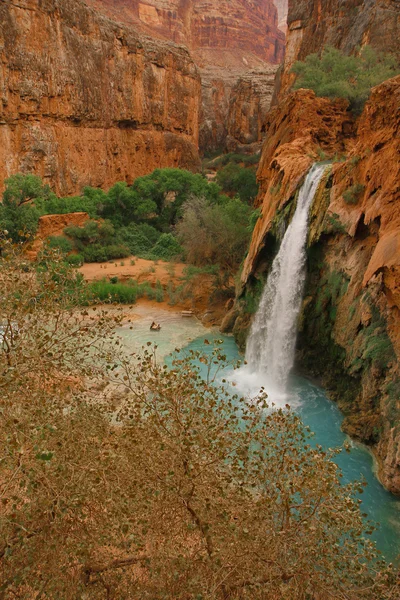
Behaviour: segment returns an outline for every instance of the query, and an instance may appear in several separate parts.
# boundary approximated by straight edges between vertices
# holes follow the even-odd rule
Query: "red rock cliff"
[[[381,479],[388,489],[400,494],[400,219],[399,215],[400,195],[400,75],[374,88],[358,124],[353,122],[343,102],[332,103],[325,99],[315,98],[313,92],[301,90],[289,95],[268,116],[267,133],[258,174],[261,186],[259,199],[262,215],[256,226],[242,276],[242,285],[249,287],[253,279],[264,273],[271,258],[271,244],[278,229],[287,221],[296,192],[312,162],[336,154],[331,175],[317,196],[311,209],[309,243],[310,248],[309,273],[300,338],[300,347],[304,364],[309,366],[310,372],[321,377],[345,413],[344,430],[373,447],[379,461]]]
[[[227,125],[231,90],[240,77],[250,70],[265,68],[267,63],[281,63],[284,55],[284,35],[278,27],[278,14],[273,0],[225,0],[218,2],[204,0],[86,0],[99,10],[129,23],[133,23],[153,36],[174,40],[187,46],[200,70],[202,82],[202,110],[200,116],[200,146],[203,151],[225,147],[228,130]],[[267,75],[269,85],[273,81],[273,75]]]
[[[359,46],[369,45],[381,51],[395,53],[400,59],[400,3],[396,0],[288,0],[288,25],[286,51],[282,84],[282,91],[286,93],[293,81],[293,76],[290,72],[295,60],[304,60],[309,54],[321,51],[325,46],[330,45],[349,53]]]
[[[169,166],[198,167],[198,121],[201,85],[198,71],[187,51],[169,42],[151,40],[131,27],[119,25],[89,8],[79,0],[24,0],[18,3],[0,3],[0,180],[18,171],[37,173],[59,193],[65,195],[78,193],[84,185],[108,187],[118,180],[131,180],[158,167]]]

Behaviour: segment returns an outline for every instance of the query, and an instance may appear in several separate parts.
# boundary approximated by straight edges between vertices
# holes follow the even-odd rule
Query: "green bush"
[[[146,223],[140,224],[133,224],[133,223],[128,226],[121,228],[118,233],[121,240],[124,244],[129,247],[131,254],[139,256],[150,251],[153,246],[158,240],[161,234],[160,232],[153,227]]]
[[[354,205],[358,203],[365,189],[365,186],[361,184],[355,184],[346,190],[343,194],[343,198],[346,203],[347,204]]]
[[[80,254],[70,254],[72,255],[67,256],[65,260],[70,265],[76,267],[81,267],[84,262],[84,257]]]
[[[129,248],[123,245],[116,245],[102,246],[99,244],[92,244],[84,247],[82,252],[85,262],[105,262],[109,260],[114,260],[127,257],[131,254]]]
[[[320,58],[317,54],[308,55],[304,62],[296,62],[293,68],[298,77],[294,87],[312,89],[318,97],[339,98],[344,98],[349,101],[351,109],[355,112],[360,112],[369,96],[371,88],[394,76],[400,72],[399,64],[393,55],[385,54],[380,54],[370,47],[365,46],[358,56],[347,56],[340,51],[332,47],[325,48]]]
[[[229,193],[237,194],[242,201],[248,203],[252,202],[258,193],[258,185],[256,179],[256,174],[254,170],[244,168],[233,163],[229,163],[217,173],[216,181],[221,187],[224,192]]]
[[[170,233],[163,233],[157,242],[146,256],[149,260],[158,260],[158,259],[167,261],[182,255],[183,249],[176,238]]]
[[[71,241],[66,238],[62,236],[49,236],[48,241],[49,247],[53,249],[57,249],[61,252],[65,254],[67,254],[73,250],[73,245]]]

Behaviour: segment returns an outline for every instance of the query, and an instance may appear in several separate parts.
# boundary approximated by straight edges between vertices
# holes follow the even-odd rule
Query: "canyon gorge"
[[[378,461],[379,476],[386,487],[396,493],[400,493],[400,381],[399,377],[400,283],[400,223],[397,215],[400,198],[400,78],[396,77],[374,88],[361,116],[352,116],[345,101],[330,101],[307,90],[289,91],[294,78],[291,68],[294,63],[328,44],[350,51],[367,42],[379,50],[389,49],[399,57],[398,35],[400,20],[400,6],[395,2],[353,2],[351,12],[340,2],[289,2],[287,51],[274,106],[263,123],[266,133],[258,174],[260,189],[258,202],[261,212],[242,271],[239,298],[224,323],[225,330],[232,330],[243,347],[252,318],[246,308],[249,296],[258,295],[284,231],[292,217],[299,188],[312,164],[321,160],[332,161],[332,166],[311,208],[305,298],[300,318],[297,357],[306,373],[320,377],[345,414],[344,430],[373,449]]]
[[[0,543],[0,599],[41,600],[85,599],[244,600],[394,600],[400,597],[400,0],[0,0]]]
[[[344,3],[339,0],[306,0],[285,2],[232,0],[214,4],[206,1],[112,0],[25,0],[0,4],[0,182],[15,172],[36,173],[60,195],[78,195],[85,185],[106,189],[118,180],[129,182],[159,167],[176,166],[195,171],[201,170],[200,153],[222,150],[256,153],[262,147],[258,172],[260,190],[256,203],[261,211],[244,264],[235,304],[224,320],[223,330],[232,331],[243,348],[252,316],[246,310],[246,297],[258,295],[284,232],[293,215],[299,189],[313,163],[326,160],[332,164],[311,207],[307,254],[308,271],[297,350],[298,362],[307,373],[321,378],[345,414],[344,431],[372,447],[378,460],[380,477],[389,490],[400,493],[399,365],[400,347],[400,223],[398,215],[400,167],[400,80],[398,76],[375,87],[360,117],[350,113],[346,101],[317,98],[312,90],[291,91],[293,63],[331,44],[349,54],[365,44],[400,56],[399,3],[393,0],[356,0]]]

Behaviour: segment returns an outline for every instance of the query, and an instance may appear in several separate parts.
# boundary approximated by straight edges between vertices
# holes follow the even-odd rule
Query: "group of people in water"
[[[160,331],[161,327],[161,325],[156,323],[155,324],[154,320],[150,326],[150,330],[153,331]]]

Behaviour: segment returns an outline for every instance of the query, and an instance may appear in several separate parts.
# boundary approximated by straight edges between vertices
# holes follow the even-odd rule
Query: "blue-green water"
[[[373,458],[366,448],[358,444],[351,443],[352,449],[350,453],[344,452],[335,460],[342,470],[344,483],[364,478],[368,484],[364,492],[360,497],[362,501],[361,508],[373,522],[381,524],[372,536],[380,550],[387,560],[393,561],[400,552],[400,500],[385,490],[373,473]],[[293,407],[301,416],[303,421],[315,433],[314,442],[326,448],[340,447],[348,438],[340,429],[343,418],[335,404],[329,400],[322,389],[304,378],[294,374],[289,382],[288,398]],[[234,361],[241,358],[233,337],[217,335],[222,341],[222,345],[228,361]],[[209,333],[196,338],[186,346],[185,350],[198,350],[205,353],[211,351],[213,345],[204,345],[204,339],[212,340],[215,336]],[[228,368],[224,373],[224,377],[229,376]]]

